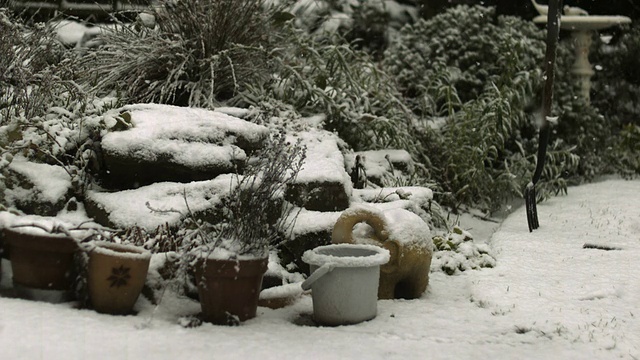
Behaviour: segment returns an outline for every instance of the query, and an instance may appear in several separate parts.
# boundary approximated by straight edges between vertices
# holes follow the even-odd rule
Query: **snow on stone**
[[[36,235],[57,234],[61,236],[65,236],[64,233],[58,230],[66,230],[70,232],[72,236],[80,239],[88,234],[87,230],[82,230],[74,229],[79,225],[67,222],[61,220],[56,217],[49,217],[34,215],[18,215],[5,211],[0,211],[0,230],[7,228],[12,228],[12,230],[20,233]]]
[[[52,22],[58,40],[67,45],[73,45],[80,46],[78,45],[91,46],[91,39],[106,32],[111,30],[115,25],[111,24],[102,24],[95,26],[86,26],[85,24],[75,21],[63,19],[65,20],[55,21]]]
[[[350,156],[345,156],[346,164],[347,168],[353,168],[355,164],[355,155],[360,155],[363,160],[363,164],[366,170],[367,175],[376,178],[381,178],[392,170],[389,161],[393,164],[407,164],[409,173],[413,172],[413,161],[410,154],[404,150],[391,149],[387,150],[374,150],[358,152]]]
[[[269,130],[265,127],[255,124],[218,112],[202,109],[153,104],[139,104],[126,106],[110,113],[113,118],[124,111],[130,114],[133,127],[125,131],[107,133],[102,140],[102,146],[105,151],[124,157],[133,157],[146,161],[155,161],[162,159],[189,167],[202,168],[210,164],[223,164],[231,167],[233,160],[245,160],[246,153],[235,144],[240,137],[244,141],[257,143],[267,136]],[[105,116],[105,122],[109,122],[109,116]]]
[[[9,168],[19,174],[27,178],[30,183],[37,189],[35,196],[39,197],[41,202],[46,202],[55,203],[64,197],[71,188],[71,181],[70,176],[62,167],[47,164],[37,163],[29,161],[23,157],[16,156],[10,164]]]
[[[250,114],[251,110],[249,109],[235,107],[231,107],[221,106],[222,107],[217,107],[215,108],[215,112],[223,113],[224,114],[238,118],[243,119]]]
[[[184,184],[168,182],[157,183],[132,190],[127,190],[114,193],[108,193],[92,191],[87,192],[87,198],[101,205],[109,215],[109,221],[120,227],[127,227],[138,226],[150,231],[154,230],[159,226],[167,223],[171,226],[176,224],[188,213],[187,204],[193,213],[214,207],[220,200],[221,195],[227,194],[231,187],[232,175],[222,175],[212,180],[193,182]]]
[[[264,276],[272,276],[282,280],[284,284],[288,284],[298,282],[302,282],[304,279],[303,275],[299,273],[292,273],[288,271],[282,266],[281,261],[278,255],[277,251],[271,251],[269,254],[268,267],[267,271]]]
[[[296,283],[284,284],[284,285],[272,287],[261,291],[259,297],[262,300],[268,300],[280,298],[297,296],[302,294],[303,290],[300,281]]]
[[[62,43],[69,45],[75,45],[80,43],[85,33],[89,28],[85,25],[81,23],[75,21],[67,20],[62,20],[55,24],[55,29],[57,37]]]
[[[312,130],[291,136],[292,140],[302,139],[302,144],[306,146],[306,158],[296,180],[297,183],[327,182],[332,183],[343,183],[347,194],[351,194],[352,190],[351,182],[348,174],[346,173],[344,165],[344,157],[338,147],[338,140],[337,136],[329,132],[321,130]]]
[[[433,192],[430,188],[422,187],[409,186],[405,187],[387,187],[375,189],[373,188],[357,189],[353,189],[352,197],[354,202],[393,202],[401,200],[409,200],[421,206],[427,206],[429,202],[433,199]]]
[[[311,211],[304,209],[300,209],[300,211],[296,210],[292,213],[297,213],[298,215],[292,228],[288,236],[291,238],[295,238],[303,234],[324,232],[325,231],[331,232],[337,220],[341,214],[341,212],[325,212]]]

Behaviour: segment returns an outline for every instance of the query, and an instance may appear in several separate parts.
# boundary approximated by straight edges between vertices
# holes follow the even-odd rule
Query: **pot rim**
[[[33,237],[44,238],[54,238],[59,239],[66,238],[70,238],[69,236],[63,233],[49,232],[37,226],[33,226],[29,224],[20,225],[19,223],[15,225],[9,226],[2,229],[3,232],[11,233],[16,235],[20,235]]]
[[[61,238],[70,237],[62,232],[51,232],[58,227],[64,227],[75,238],[79,238],[84,237],[94,229],[87,228],[74,228],[74,224],[60,220],[55,217],[32,215],[18,215],[5,211],[0,211],[0,231],[9,232],[15,234],[38,237]]]
[[[126,258],[142,259],[145,260],[151,258],[151,252],[141,247],[129,244],[121,244],[112,242],[104,241],[94,241],[90,244],[94,245],[88,251],[91,253]]]
[[[70,253],[74,252],[78,249],[78,245],[75,239],[64,234],[56,233],[49,233],[45,231],[38,233],[31,231],[15,231],[15,228],[8,228],[10,227],[0,230],[4,236],[4,243],[3,247],[8,248],[12,248],[29,249],[30,251],[34,251],[58,253]]]

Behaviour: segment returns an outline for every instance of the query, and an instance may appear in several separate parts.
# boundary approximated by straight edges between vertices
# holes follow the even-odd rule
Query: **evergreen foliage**
[[[488,211],[497,210],[514,196],[521,196],[521,191],[529,180],[535,163],[536,141],[535,110],[542,76],[541,69],[544,48],[543,33],[532,24],[514,17],[496,16],[494,8],[460,6],[451,9],[429,20],[420,20],[416,24],[403,28],[398,38],[385,53],[384,68],[397,79],[401,91],[411,110],[421,117],[424,124],[421,134],[425,155],[429,160],[432,180],[442,188],[445,196],[439,200],[455,209],[462,205],[478,206]],[[554,142],[549,152],[540,197],[567,189],[563,176],[577,166],[578,160],[561,142]]]
[[[640,104],[638,100],[640,96],[640,26],[636,24],[624,32],[622,36],[612,39],[610,44],[603,43],[600,39],[596,39],[594,49],[592,62],[598,66],[594,79],[592,103],[604,115],[605,123],[611,135],[605,145],[608,153],[604,161],[616,171],[626,177],[632,177],[640,174]]]

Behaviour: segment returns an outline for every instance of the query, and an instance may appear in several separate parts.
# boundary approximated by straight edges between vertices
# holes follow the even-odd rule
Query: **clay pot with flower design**
[[[91,304],[96,311],[103,313],[118,315],[124,315],[131,314],[144,285],[148,271],[151,255],[147,250],[133,245],[126,245],[102,241],[96,241],[93,247],[89,247],[89,257],[87,277],[87,282]]]

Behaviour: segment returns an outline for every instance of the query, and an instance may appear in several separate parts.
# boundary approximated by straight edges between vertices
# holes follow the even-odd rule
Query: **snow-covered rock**
[[[230,192],[232,175],[223,175],[212,180],[186,183],[161,182],[134,189],[108,193],[108,192],[89,191],[86,196],[86,212],[99,223],[108,226],[119,228],[138,226],[150,231],[154,231],[162,225],[176,226],[191,211],[197,218],[204,218],[211,223],[215,222],[217,208],[223,196]]]
[[[109,116],[105,116],[105,121],[119,121],[131,127],[123,131],[117,131],[106,134],[101,142],[105,165],[108,171],[108,183],[120,188],[129,188],[164,181],[187,182],[213,179],[217,175],[234,172],[240,164],[247,157],[247,153],[260,148],[269,131],[266,127],[259,125],[219,112],[202,109],[153,104],[129,105],[114,111]]]
[[[378,186],[382,186],[400,182],[405,183],[409,176],[414,173],[415,166],[410,154],[406,150],[392,149],[386,150],[373,150],[353,153],[345,155],[345,165],[349,172],[353,171],[356,165],[356,157],[360,158],[360,164],[364,169],[367,181]]]
[[[344,157],[338,146],[339,139],[335,134],[322,130],[313,130],[299,133],[292,137],[293,142],[299,138],[306,147],[306,158],[293,186],[287,189],[286,199],[296,205],[312,211],[337,211],[346,209],[349,205],[349,199],[353,190],[350,178],[345,169],[344,162]]]
[[[16,156],[6,169],[7,174],[2,187],[3,192],[0,196],[8,206],[12,206],[26,213],[52,216],[62,209],[72,195],[71,176],[60,166],[32,162],[20,156]]]

